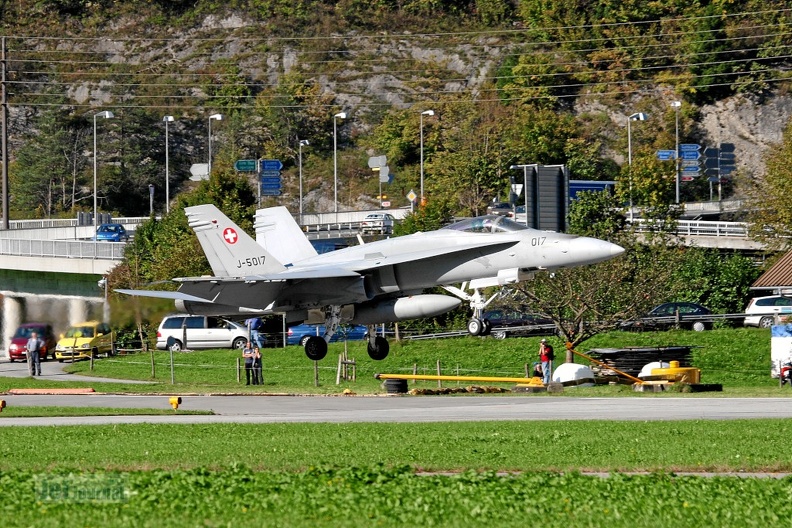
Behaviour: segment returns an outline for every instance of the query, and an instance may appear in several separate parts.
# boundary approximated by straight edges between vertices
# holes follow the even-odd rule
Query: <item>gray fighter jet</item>
[[[302,322],[321,322],[325,324],[325,335],[311,337],[305,345],[306,356],[315,361],[325,357],[329,340],[342,322],[369,325],[368,353],[375,360],[383,360],[390,350],[387,340],[375,332],[375,324],[439,315],[457,307],[464,298],[474,310],[467,330],[474,335],[486,334],[489,329],[481,314],[489,301],[481,294],[481,288],[511,284],[530,279],[535,273],[592,264],[614,258],[625,251],[622,247],[603,240],[527,228],[501,216],[485,216],[464,220],[438,230],[371,242],[322,254],[317,253],[286,208],[278,207],[259,210],[256,217],[257,241],[249,236],[214,206],[208,204],[185,208],[185,212],[212,268],[214,276],[172,279],[180,284],[178,291],[117,290],[132,295],[175,299],[178,310],[194,314],[219,315],[285,314],[286,324]],[[457,296],[422,293],[425,289],[440,286]]]

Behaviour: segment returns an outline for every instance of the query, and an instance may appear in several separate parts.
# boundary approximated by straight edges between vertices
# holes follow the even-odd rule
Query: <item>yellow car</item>
[[[88,321],[72,326],[59,340],[56,347],[55,356],[58,361],[62,362],[66,359],[76,360],[74,359],[95,357],[102,355],[109,356],[114,354],[114,342],[111,328],[105,323],[98,321]]]

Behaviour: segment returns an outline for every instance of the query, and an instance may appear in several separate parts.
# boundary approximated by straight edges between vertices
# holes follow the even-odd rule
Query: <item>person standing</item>
[[[32,332],[25,346],[30,376],[41,376],[40,352],[44,346],[44,342],[38,336],[36,332]]]
[[[262,357],[259,346],[254,346],[253,351],[253,385],[263,385]]]
[[[546,386],[551,380],[554,356],[554,351],[552,346],[548,344],[546,339],[542,338],[540,342],[539,353],[539,357],[541,362],[543,377],[543,382]]]
[[[256,317],[254,318],[250,318],[245,321],[245,323],[248,328],[249,333],[249,337],[255,346],[259,347],[263,346],[260,339],[260,331],[263,325],[261,318]]]
[[[245,367],[246,385],[251,385],[251,377],[253,373],[254,353],[254,349],[251,342],[249,340],[244,347],[243,351],[243,355]]]

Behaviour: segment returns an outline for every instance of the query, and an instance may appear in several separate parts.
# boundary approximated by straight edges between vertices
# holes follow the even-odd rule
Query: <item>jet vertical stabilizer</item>
[[[251,237],[235,224],[216,207],[210,204],[184,208],[190,227],[194,230],[212,268],[214,275],[218,277],[242,277],[277,273],[287,269],[277,259],[263,248]]]
[[[317,256],[317,252],[286,208],[281,206],[257,210],[255,218],[256,242],[281,262],[287,265],[312,257]]]

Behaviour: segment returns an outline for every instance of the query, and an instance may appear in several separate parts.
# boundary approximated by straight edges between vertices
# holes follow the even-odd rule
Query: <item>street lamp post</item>
[[[212,141],[211,124],[212,120],[222,120],[222,114],[214,114],[209,116],[208,125],[208,169],[207,176],[211,176],[212,160]]]
[[[93,115],[93,152],[94,156],[93,163],[93,216],[94,240],[95,244],[94,249],[95,256],[96,256],[97,228],[98,201],[97,200],[97,117],[102,117],[106,119],[114,118],[114,114],[110,111],[103,111]]]
[[[680,177],[679,146],[679,111],[681,107],[681,101],[675,101],[670,104],[675,110],[675,200],[676,204],[680,204]]]
[[[530,168],[534,170],[538,169],[538,164],[522,164],[520,165],[511,165],[510,169],[514,170],[519,169],[523,169],[524,175],[524,186],[523,191],[525,194],[525,211],[526,215],[525,222],[526,227],[529,227],[528,212],[528,169]],[[516,219],[516,213],[515,215],[515,221]]]
[[[344,111],[334,115],[333,118],[333,136],[334,172],[334,212],[337,213],[338,211],[338,206],[337,189],[338,185],[337,170],[337,119],[346,119],[347,115]]]
[[[163,121],[165,124],[165,187],[166,209],[166,214],[169,213],[169,142],[168,138],[169,132],[169,128],[168,123],[174,121],[174,117],[170,115],[163,116]]]
[[[629,116],[627,121],[628,139],[628,159],[629,181],[629,220],[631,224],[634,220],[633,205],[632,173],[632,158],[631,135],[631,121],[645,121],[647,117],[647,114],[638,112],[639,113],[634,113]]]
[[[310,145],[309,140],[305,139],[303,140],[299,140],[299,164],[298,162],[299,169],[299,212],[300,222],[302,225],[303,209],[303,187],[302,164],[302,147]]]
[[[423,120],[423,115],[430,116],[434,116],[434,110],[428,110],[421,112],[420,117],[420,196],[422,206],[424,202],[424,149]]]

